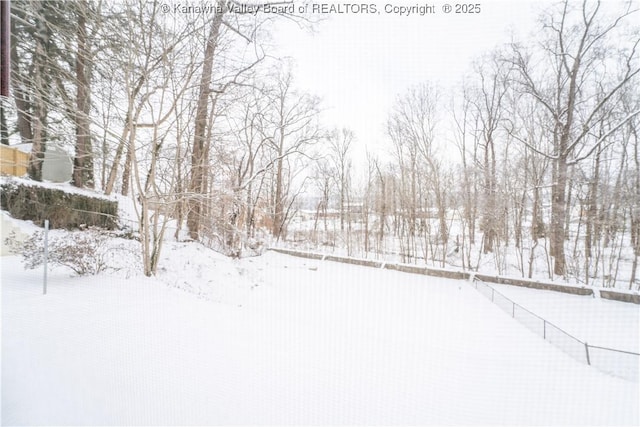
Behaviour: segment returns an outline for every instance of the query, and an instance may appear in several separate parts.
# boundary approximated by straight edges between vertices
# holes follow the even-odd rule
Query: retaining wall
[[[640,294],[633,294],[625,293],[609,290],[599,290],[601,298],[606,299],[637,304],[640,304]]]
[[[487,275],[486,274],[476,273],[475,277],[484,282],[496,283],[537,289],[547,290],[566,293],[580,295],[593,295],[593,288],[578,287],[553,283],[548,283],[530,280]]]
[[[360,259],[344,257],[332,255],[325,255],[324,260],[339,262],[347,263],[355,265],[359,265],[364,266],[379,268],[382,266],[382,262],[373,260]]]
[[[385,263],[380,261],[358,259],[340,256],[298,251],[289,249],[271,248],[273,251],[289,255],[319,260],[326,260],[379,268],[417,274],[461,280],[469,280],[472,276],[470,272],[441,269],[404,264]],[[478,273],[473,276],[484,282],[510,285],[565,293],[584,296],[593,296],[595,291],[598,291],[601,298],[616,301],[640,304],[640,294],[636,294],[593,288],[565,285],[554,283],[522,279],[503,277]]]

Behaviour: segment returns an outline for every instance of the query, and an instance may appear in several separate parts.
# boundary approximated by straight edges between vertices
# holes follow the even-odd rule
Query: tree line
[[[11,38],[12,95],[17,114],[3,120],[2,127],[32,146],[28,175],[40,180],[46,146],[61,145],[74,154],[72,185],[123,195],[135,199],[146,275],[155,274],[168,221],[175,221],[176,238],[184,228],[190,238],[237,256],[262,240],[293,240],[295,232],[312,245],[338,245],[355,255],[374,256],[395,253],[405,261],[445,265],[454,261],[466,269],[483,269],[488,263],[499,272],[532,277],[541,270],[549,277],[610,286],[622,281],[633,288],[640,251],[640,160],[637,128],[640,112],[637,2],[563,1],[548,5],[539,18],[538,32],[528,40],[512,40],[478,56],[456,89],[444,89],[432,81],[414,86],[398,96],[386,123],[387,150],[358,160],[363,172],[355,175],[353,149],[357,137],[346,122],[343,129],[327,129],[321,122],[321,99],[296,87],[292,62],[272,57],[269,35],[282,20],[292,20],[302,27],[314,26],[306,17],[281,14],[244,14],[231,11],[226,1],[208,15],[166,14],[158,1],[103,2],[98,0],[60,1],[13,0],[11,4]],[[310,192],[315,195],[309,221],[292,226]]]

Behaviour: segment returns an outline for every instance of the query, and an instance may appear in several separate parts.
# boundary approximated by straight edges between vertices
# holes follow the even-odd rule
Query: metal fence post
[[[543,339],[547,340],[546,339],[546,321],[547,320],[543,319]]]
[[[512,317],[515,318],[515,302],[512,301]]]
[[[494,302],[494,290],[492,287],[492,294],[491,301]]]
[[[48,238],[49,224],[49,220],[45,220],[44,243],[44,265],[43,288],[43,295],[46,295],[47,291],[47,275],[48,247]]]
[[[585,341],[584,346],[585,344],[586,357],[588,365],[591,365],[590,362],[589,347],[587,343]]]

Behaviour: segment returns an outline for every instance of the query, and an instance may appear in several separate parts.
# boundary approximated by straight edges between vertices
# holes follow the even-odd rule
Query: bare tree
[[[28,169],[29,176],[33,179],[42,180],[42,167],[48,134],[48,119],[52,103],[52,71],[56,58],[54,54],[55,46],[53,30],[49,23],[54,22],[59,10],[63,9],[53,2],[22,1],[12,4],[12,12],[16,18],[11,20],[12,28],[12,53],[13,57],[12,66],[15,74],[20,76],[16,81],[17,89],[14,93],[18,110],[19,127],[24,142],[32,143]],[[22,57],[31,58],[30,69],[30,76],[20,65]]]
[[[485,254],[493,251],[500,229],[501,224],[504,224],[504,219],[497,199],[498,195],[498,180],[496,146],[503,113],[503,101],[508,89],[507,83],[509,76],[509,71],[500,60],[497,52],[478,61],[474,68],[479,81],[471,103],[472,113],[476,118],[476,122],[479,127],[475,130],[480,134],[479,145],[479,150],[482,154],[482,163],[478,165],[483,174],[482,217],[481,228],[484,233],[483,242],[483,250]]]
[[[273,182],[273,216],[272,235],[277,239],[281,236],[285,222],[287,209],[291,204],[287,201],[289,184],[286,179],[287,175],[291,178],[291,169],[286,167],[291,165],[293,155],[305,155],[305,151],[320,138],[320,130],[317,122],[319,110],[319,98],[308,94],[298,92],[293,85],[293,76],[289,67],[275,71],[275,84],[270,96],[269,117],[271,132],[267,131],[264,136],[268,139],[275,159],[275,174]]]
[[[123,195],[128,195],[131,168],[135,143],[135,125],[141,116],[145,104],[153,90],[147,91],[147,85],[150,77],[159,72],[163,64],[164,58],[175,49],[178,41],[162,49],[155,38],[160,31],[159,20],[159,5],[142,0],[137,3],[125,3],[122,13],[126,18],[123,23],[125,27],[120,29],[122,37],[117,45],[110,48],[104,53],[116,55],[123,61],[114,61],[112,68],[104,71],[112,76],[117,76],[117,80],[123,89],[124,103],[125,107],[121,114],[121,133],[115,136],[117,143],[112,163],[103,186],[105,194],[111,194],[114,190],[118,178],[123,156],[125,154],[124,169],[121,179],[122,184],[120,191]],[[183,32],[181,36],[185,37],[187,32]],[[106,64],[112,63],[105,60]]]
[[[329,156],[333,164],[333,167],[336,172],[334,179],[339,191],[340,230],[344,231],[346,207],[351,178],[350,180],[351,160],[349,154],[352,143],[354,139],[354,133],[350,129],[344,128],[340,130],[335,129],[329,134],[328,139],[330,151]]]
[[[199,239],[202,222],[206,216],[207,197],[210,190],[208,180],[210,172],[211,137],[214,132],[213,125],[217,116],[216,103],[230,88],[242,83],[241,78],[265,58],[265,54],[256,42],[259,37],[259,30],[263,24],[281,16],[295,20],[301,18],[283,13],[273,14],[273,17],[263,17],[256,21],[250,12],[264,5],[261,3],[253,4],[247,9],[243,3],[232,1],[218,3],[210,23],[204,50],[204,56],[197,97],[189,184],[190,197],[187,218],[187,225],[191,238]],[[234,60],[241,65],[233,67],[214,85],[216,70],[220,74],[225,68],[222,52],[222,44],[225,34],[256,46],[249,59],[245,58]],[[246,14],[248,19],[243,19]],[[232,8],[233,14],[229,13]]]
[[[314,170],[313,179],[317,188],[321,194],[320,198],[317,203],[314,224],[314,241],[317,243],[320,239],[317,239],[318,229],[318,223],[320,216],[322,216],[323,228],[323,237],[320,241],[321,244],[335,244],[334,239],[329,239],[328,230],[328,210],[333,187],[334,179],[336,172],[328,158],[323,156],[317,159],[314,165]]]
[[[87,21],[90,10],[90,6],[87,0],[82,0],[76,3],[77,21],[77,51],[75,61],[76,98],[76,112],[75,116],[76,132],[76,146],[73,170],[73,184],[78,187],[94,187],[94,178],[93,155],[90,126],[91,100],[91,79],[92,57],[91,48],[92,36],[88,34]],[[92,19],[92,22],[97,23],[99,19]]]
[[[440,164],[436,157],[435,140],[435,128],[439,119],[438,115],[440,92],[434,85],[422,84],[409,89],[404,96],[398,98],[388,121],[388,133],[394,145],[395,159],[399,164],[400,180],[403,195],[400,208],[406,215],[406,239],[403,250],[408,250],[409,259],[417,253],[417,243],[416,239],[418,227],[424,237],[422,244],[425,258],[428,256],[425,251],[430,250],[433,258],[434,252],[430,231],[431,226],[429,218],[431,210],[437,211],[440,243],[445,247],[448,239],[448,228],[446,220],[446,199],[442,185]]]
[[[608,80],[603,78],[602,70],[607,66],[610,56],[604,55],[614,34],[622,29],[622,23],[636,14],[630,5],[616,16],[608,16],[602,9],[600,2],[584,1],[578,9],[567,0],[558,8],[551,8],[544,20],[545,48],[539,52],[528,52],[521,46],[513,44],[511,63],[517,73],[517,81],[524,95],[531,96],[548,115],[550,125],[549,139],[553,141],[552,151],[542,153],[553,161],[552,213],[551,226],[551,249],[554,260],[554,274],[561,276],[566,276],[566,264],[564,243],[567,238],[566,220],[567,214],[567,191],[570,181],[569,170],[571,166],[593,154],[610,134],[605,134],[591,142],[589,149],[581,151],[595,128],[600,118],[607,115],[613,106],[614,96],[624,87],[632,84],[640,71],[637,61],[637,47],[640,42],[637,38],[619,49],[623,58],[619,74],[607,73]],[[640,111],[636,111],[619,121],[620,127]],[[599,88],[594,95],[593,82]]]
[[[220,8],[216,8],[213,19],[211,21],[205,49],[203,66],[199,86],[199,91],[195,121],[194,139],[191,157],[191,173],[189,189],[193,195],[190,202],[187,224],[191,238],[198,239],[202,214],[203,204],[202,197],[207,191],[205,178],[208,159],[207,123],[213,73],[213,65],[224,16],[228,10],[228,4],[223,2]]]

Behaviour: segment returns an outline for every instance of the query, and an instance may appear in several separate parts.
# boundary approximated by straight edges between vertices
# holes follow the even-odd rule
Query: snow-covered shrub
[[[114,261],[116,252],[124,248],[113,246],[110,241],[110,236],[105,232],[95,228],[89,228],[83,231],[59,231],[48,235],[48,264],[52,266],[64,266],[69,268],[79,275],[95,275],[107,270],[117,270]],[[7,245],[17,252],[22,253],[24,266],[28,269],[34,269],[44,264],[44,232],[38,230],[30,238],[23,242],[18,242],[15,237],[11,235],[6,240]]]
[[[257,256],[262,255],[266,250],[267,246],[266,239],[261,236],[259,237],[253,237],[246,239],[246,240],[242,256]]]

